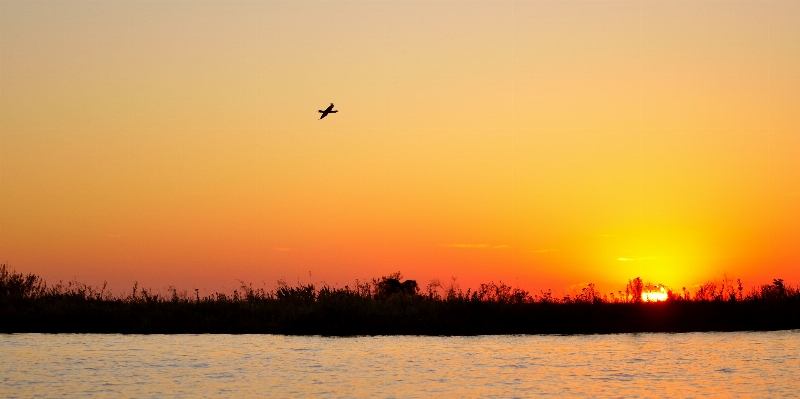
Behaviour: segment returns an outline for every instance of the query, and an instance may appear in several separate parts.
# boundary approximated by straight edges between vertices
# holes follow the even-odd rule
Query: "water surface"
[[[0,335],[0,391],[3,397],[123,397],[138,398],[183,397],[190,398],[223,397],[405,398],[430,397],[492,398],[533,397],[793,397],[800,395],[800,331],[776,332],[590,335],[582,336],[378,337],[335,338],[258,335]]]

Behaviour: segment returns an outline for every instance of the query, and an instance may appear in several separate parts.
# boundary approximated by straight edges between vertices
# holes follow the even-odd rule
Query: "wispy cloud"
[[[461,248],[470,248],[481,249],[486,248],[497,249],[508,248],[508,245],[504,244],[497,245],[477,244],[446,244],[442,247]]]
[[[633,258],[629,258],[619,257],[621,258],[617,258],[617,260],[625,262],[627,261],[631,261],[650,260],[655,259],[657,258],[651,257],[647,257]]]
[[[588,287],[590,283],[578,283],[576,284],[570,285],[568,288],[569,291],[573,291],[575,292],[579,291],[584,288],[588,288]]]
[[[274,247],[270,250],[277,251],[285,252],[288,251],[294,251],[294,249],[293,248],[281,247]]]

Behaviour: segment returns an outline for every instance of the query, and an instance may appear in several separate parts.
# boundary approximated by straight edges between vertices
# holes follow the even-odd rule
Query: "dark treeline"
[[[292,286],[282,283],[272,292],[243,285],[232,293],[217,293],[207,296],[171,289],[166,296],[134,286],[129,294],[115,295],[105,290],[74,282],[49,286],[39,276],[19,274],[0,265],[0,332],[87,333],[257,333],[347,336],[362,335],[588,334],[599,333],[775,330],[800,328],[800,291],[778,279],[745,292],[740,283],[725,279],[720,283],[707,283],[691,293],[685,289],[678,292],[667,291],[667,301],[654,303],[642,302],[641,293],[649,288],[639,278],[629,281],[626,291],[602,296],[591,284],[571,296],[555,297],[549,291],[535,294],[500,283],[483,284],[476,290],[461,290],[455,284],[445,287],[435,281],[421,289],[414,280],[403,280],[400,273],[340,288],[302,284]]]

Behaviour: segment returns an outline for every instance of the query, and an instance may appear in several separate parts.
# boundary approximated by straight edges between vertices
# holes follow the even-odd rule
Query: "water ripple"
[[[771,397],[796,395],[800,388],[800,331],[756,333],[628,334],[593,336],[373,337],[339,338],[254,335],[182,335],[178,336],[86,335],[53,335],[25,334],[0,336],[0,393],[12,398],[86,397],[91,398],[118,397],[235,397],[404,398],[441,397],[485,398],[541,397]]]

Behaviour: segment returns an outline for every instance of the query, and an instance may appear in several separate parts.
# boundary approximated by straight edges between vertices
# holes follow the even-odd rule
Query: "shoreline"
[[[756,331],[774,331],[800,329],[800,290],[777,279],[771,284],[754,288],[748,293],[730,284],[714,284],[691,295],[668,292],[665,301],[643,302],[641,279],[631,280],[623,298],[602,296],[591,288],[577,295],[554,298],[549,292],[538,295],[500,283],[482,284],[478,291],[452,289],[420,291],[415,280],[403,280],[399,273],[344,288],[282,285],[274,291],[254,290],[244,285],[232,295],[218,293],[203,297],[174,291],[167,297],[134,288],[127,297],[119,297],[80,283],[49,286],[38,276],[18,274],[0,265],[0,333],[217,334],[259,334],[345,336],[409,335],[426,336],[444,336],[576,334],[662,333]]]

